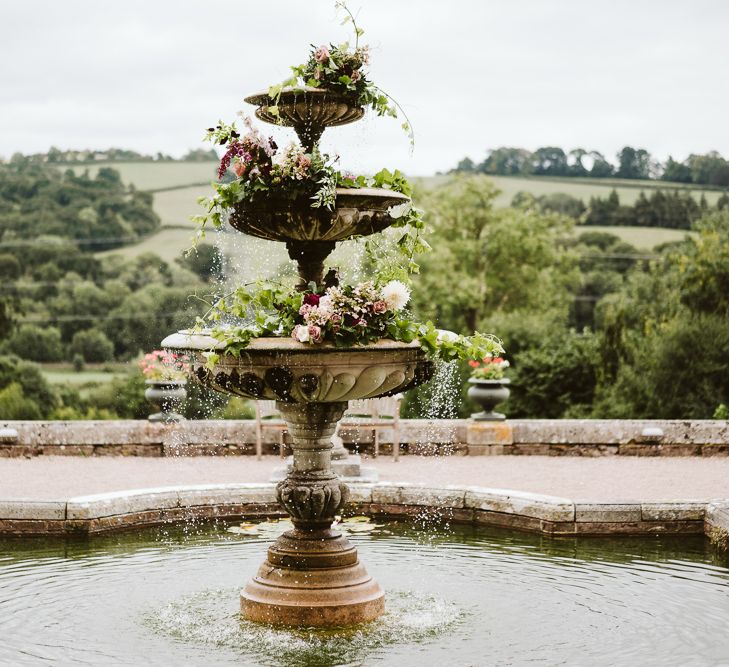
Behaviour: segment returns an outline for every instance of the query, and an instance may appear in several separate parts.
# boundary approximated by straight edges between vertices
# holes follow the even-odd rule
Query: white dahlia
[[[382,298],[385,302],[390,310],[397,311],[402,309],[406,306],[410,299],[411,292],[408,286],[397,280],[392,280],[383,287],[381,291]]]

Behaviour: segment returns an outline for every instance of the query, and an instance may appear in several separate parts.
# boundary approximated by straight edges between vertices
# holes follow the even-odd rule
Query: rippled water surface
[[[659,666],[729,665],[729,569],[699,538],[550,539],[501,531],[436,527],[427,522],[427,527],[389,524],[351,535],[369,569],[387,591],[388,614],[369,626],[332,631],[278,631],[238,620],[238,589],[257,568],[276,528],[232,534],[222,527],[168,529],[79,541],[0,540],[0,664],[179,665],[565,665]]]

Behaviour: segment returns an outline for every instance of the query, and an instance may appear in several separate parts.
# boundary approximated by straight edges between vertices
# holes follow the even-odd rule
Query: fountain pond
[[[237,594],[241,581],[258,567],[261,551],[285,526],[278,522],[230,530],[230,525],[183,525],[87,539],[0,540],[0,664],[239,665],[421,665],[425,664],[492,665],[719,665],[729,656],[729,636],[723,629],[729,616],[729,567],[715,560],[702,536],[557,539],[493,529],[453,526],[433,516],[421,523],[343,524],[350,540],[367,561],[369,570],[388,590],[387,612],[373,623],[341,628],[276,628],[240,619]]]

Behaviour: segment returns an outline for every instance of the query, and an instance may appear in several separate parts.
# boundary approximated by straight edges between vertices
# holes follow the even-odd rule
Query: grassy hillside
[[[102,167],[110,167],[120,172],[123,182],[132,184],[139,190],[155,190],[172,188],[196,184],[206,184],[215,179],[217,163],[213,162],[129,162],[113,161],[105,163],[57,165],[61,169],[70,168],[77,173],[82,173],[87,169],[92,177]]]
[[[698,200],[703,192],[710,205],[714,205],[721,195],[721,191],[703,189],[690,185],[657,181],[634,181],[623,179],[561,178],[539,177],[519,177],[491,176],[489,177],[502,192],[496,201],[499,206],[508,206],[517,192],[525,191],[537,196],[556,193],[564,193],[580,199],[587,203],[591,197],[607,197],[614,188],[617,192],[622,204],[634,204],[642,190],[648,195],[655,189],[690,191]],[[440,175],[415,179],[424,188],[434,187],[447,181],[452,176]]]
[[[111,162],[88,165],[71,165],[76,172],[88,169],[92,174],[102,166],[110,166],[120,171],[125,182],[133,183],[140,190],[154,190],[154,207],[162,221],[162,230],[137,244],[101,254],[119,253],[126,257],[133,257],[145,252],[155,252],[168,262],[173,260],[189,247],[194,227],[189,217],[199,212],[198,197],[210,194],[211,188],[207,184],[214,179],[216,164],[211,162]],[[509,177],[495,176],[490,178],[502,192],[496,201],[499,206],[508,206],[517,191],[528,191],[536,196],[559,192],[563,192],[587,201],[593,196],[606,197],[615,187],[623,203],[632,204],[641,191],[678,188],[691,191],[698,199],[703,191],[709,204],[714,204],[721,193],[715,190],[703,190],[697,187],[653,181],[632,181],[613,179],[527,177]],[[678,230],[619,227],[591,228],[610,232],[641,249],[650,249],[659,244],[682,238],[684,233]],[[432,188],[448,180],[450,176],[442,175],[415,179],[422,188]]]

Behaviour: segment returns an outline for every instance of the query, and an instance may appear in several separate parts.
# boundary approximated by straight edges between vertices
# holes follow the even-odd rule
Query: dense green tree
[[[542,339],[538,345],[519,354],[512,381],[512,395],[508,402],[509,415],[515,417],[528,417],[538,415],[542,418],[586,417],[591,412],[597,382],[597,373],[595,365],[597,342],[595,336],[589,332],[579,333],[573,330],[558,332]]]
[[[568,298],[566,285],[574,280],[574,258],[565,251],[561,241],[569,232],[572,222],[567,218],[553,214],[543,215],[531,206],[520,209],[496,209],[493,204],[498,191],[489,180],[481,176],[462,176],[436,189],[426,202],[433,234],[430,242],[435,250],[424,258],[422,274],[417,278],[419,287],[415,292],[416,306],[419,313],[455,330],[472,331],[480,327],[486,315],[496,310],[509,311],[532,308],[543,309]]]
[[[609,163],[601,153],[597,151],[591,151],[588,156],[592,161],[592,165],[588,174],[592,177],[599,178],[609,177],[613,175],[615,171],[613,165]]]
[[[674,182],[688,183],[692,182],[692,175],[690,167],[684,163],[678,162],[673,159],[670,155],[663,167],[661,178],[663,180]]]
[[[0,281],[12,281],[16,280],[20,277],[22,270],[19,260],[13,255],[9,253],[0,253]]]
[[[199,243],[196,247],[181,258],[176,260],[181,266],[191,271],[203,280],[209,282],[220,279],[222,272],[222,266],[223,258],[218,248],[212,244],[204,243]]]
[[[568,155],[569,159],[568,172],[568,176],[583,177],[588,175],[588,171],[583,162],[583,160],[590,154],[585,149],[577,148],[570,151]]]
[[[21,324],[9,337],[4,346],[7,352],[31,361],[46,362],[57,362],[63,360],[64,352],[61,340],[61,334],[58,328],[48,326],[42,327],[32,324]]]
[[[94,328],[79,331],[74,334],[69,349],[70,354],[79,356],[84,361],[94,363],[99,363],[112,360],[114,355],[114,345],[104,333]]]
[[[530,173],[531,167],[531,153],[525,149],[505,147],[502,147],[497,149],[490,151],[486,159],[479,166],[479,171],[487,174],[510,175],[525,175]]]
[[[615,175],[620,178],[633,179],[648,179],[652,177],[653,167],[651,157],[649,153],[644,149],[636,149],[627,145],[618,154],[618,168]]]
[[[32,406],[27,409],[40,416],[32,418],[44,418],[56,407],[57,399],[54,393],[38,367],[34,364],[19,359],[13,356],[0,356],[0,391],[14,384],[19,386],[22,391],[22,397]],[[16,402],[17,390],[13,389],[9,392],[14,406]],[[12,418],[0,413],[0,420]]]
[[[563,176],[568,175],[568,166],[567,157],[564,151],[558,147],[544,147],[536,150],[532,156],[532,165],[531,172],[537,175]]]

